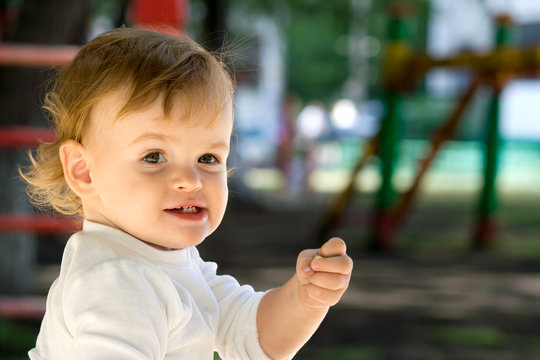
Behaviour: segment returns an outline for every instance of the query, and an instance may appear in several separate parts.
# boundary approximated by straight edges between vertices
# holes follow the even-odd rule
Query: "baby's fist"
[[[332,238],[319,249],[305,250],[300,253],[297,263],[297,274],[299,282],[299,296],[304,305],[311,308],[322,308],[334,305],[338,302],[348,286],[350,279],[353,266],[352,259],[346,253],[346,246],[344,241],[338,238]]]

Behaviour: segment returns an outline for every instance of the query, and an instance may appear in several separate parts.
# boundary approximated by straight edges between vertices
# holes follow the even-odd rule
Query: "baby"
[[[39,206],[48,205],[65,214],[79,214],[83,219],[83,229],[69,239],[64,252],[59,276],[50,289],[46,310],[36,347],[29,352],[30,359],[206,359],[211,360],[216,350],[223,359],[290,359],[314,333],[331,306],[337,303],[348,286],[352,269],[352,262],[341,239],[332,238],[319,249],[305,250],[298,256],[295,273],[285,285],[263,293],[238,283],[233,277],[216,274],[217,264],[200,259],[196,246],[215,230],[223,218],[228,197],[226,164],[233,125],[233,83],[223,63],[191,40],[149,31],[122,28],[102,34],[83,47],[72,62],[61,71],[53,89],[47,94],[45,108],[50,112],[57,139],[55,143],[41,145],[29,168],[23,172],[31,199]]]

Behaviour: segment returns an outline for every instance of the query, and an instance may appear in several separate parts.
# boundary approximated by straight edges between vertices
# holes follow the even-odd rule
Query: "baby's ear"
[[[71,140],[69,140],[62,144],[59,150],[59,154],[63,169],[65,180],[70,187],[78,196],[82,198],[90,194],[93,190],[93,186],[90,174],[90,169],[86,157],[86,149],[81,143]]]

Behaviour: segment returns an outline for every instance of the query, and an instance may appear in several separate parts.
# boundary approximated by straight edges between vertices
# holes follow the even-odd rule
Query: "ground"
[[[396,249],[387,253],[373,253],[367,249],[372,197],[361,197],[349,209],[334,233],[346,239],[355,265],[350,287],[341,302],[331,311],[319,330],[295,359],[420,360],[457,359],[469,360],[498,359],[540,359],[540,203],[537,195],[502,197],[499,211],[495,216],[499,227],[492,249],[481,252],[471,251],[471,237],[476,199],[472,195],[451,195],[419,199],[396,239]],[[274,194],[247,202],[233,201],[223,225],[201,248],[202,253],[221,264],[221,271],[235,275],[241,282],[251,283],[260,290],[280,285],[291,275],[296,255],[301,249],[319,246],[314,233],[330,199],[311,198],[300,205],[287,196]]]
[[[464,195],[421,198],[409,215],[396,240],[396,249],[386,253],[374,253],[367,250],[372,196],[362,195],[355,200],[334,232],[346,240],[355,265],[350,287],[339,305],[333,308],[319,330],[294,359],[383,360],[436,360],[440,359],[475,360],[540,359],[540,218],[540,202],[537,195],[503,198],[497,216],[498,230],[494,246],[488,251],[476,252],[470,251],[470,235],[474,219],[475,197]],[[233,190],[231,202],[222,226],[200,246],[201,253],[206,259],[218,262],[220,272],[236,276],[240,282],[252,284],[256,289],[262,290],[282,284],[292,273],[297,253],[305,248],[319,247],[319,243],[314,234],[330,198],[318,196],[306,197],[298,201],[285,194],[274,193],[258,194],[256,198],[235,195]],[[1,359],[24,359],[20,349],[28,346],[22,338],[32,339],[38,327],[35,322],[16,323],[0,321],[1,349],[14,348]]]

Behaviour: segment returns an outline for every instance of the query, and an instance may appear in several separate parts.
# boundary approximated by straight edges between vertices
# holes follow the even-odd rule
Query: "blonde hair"
[[[92,106],[114,91],[127,86],[130,94],[117,117],[136,110],[152,103],[163,94],[162,106],[165,116],[169,116],[174,100],[182,98],[184,118],[193,119],[195,113],[203,109],[218,118],[228,102],[232,101],[234,84],[222,60],[204,50],[201,46],[186,37],[173,36],[151,31],[126,28],[120,28],[102,34],[83,46],[74,59],[60,71],[52,89],[46,95],[44,108],[50,115],[51,125],[58,139],[51,143],[41,143],[34,157],[30,152],[31,165],[19,172],[27,184],[27,192],[33,204],[40,208],[52,207],[60,213],[83,215],[81,200],[66,183],[59,155],[59,147],[68,140],[81,141],[88,126]]]

